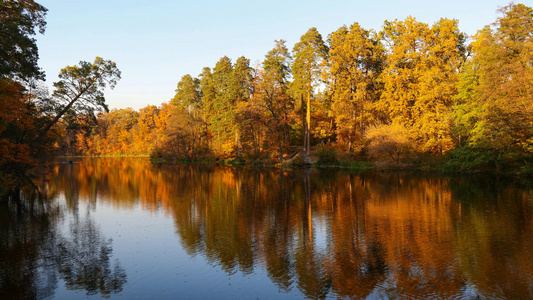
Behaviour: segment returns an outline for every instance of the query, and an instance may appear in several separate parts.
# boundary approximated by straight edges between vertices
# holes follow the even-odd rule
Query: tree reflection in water
[[[15,189],[2,196],[0,200],[0,299],[40,299],[52,296],[57,286],[58,278],[54,260],[57,250],[54,246],[56,234],[57,217],[60,213],[58,206],[51,204],[46,198],[38,194],[35,189],[26,187],[25,189]]]
[[[112,240],[106,240],[88,214],[84,219],[76,218],[70,223],[69,235],[61,235],[57,240],[57,248],[58,250],[56,264],[61,277],[66,283],[67,289],[86,290],[88,295],[91,295],[99,293],[103,296],[120,292],[126,280],[126,273],[117,260],[112,265],[109,258],[112,254]]]
[[[488,178],[478,180],[384,173],[356,174],[339,171],[295,170],[259,170],[243,168],[176,165],[152,166],[147,159],[89,159],[74,165],[56,165],[49,187],[63,193],[69,212],[76,213],[81,202],[95,208],[97,202],[116,209],[129,209],[141,206],[143,210],[160,211],[173,218],[180,244],[190,256],[202,256],[217,269],[232,274],[240,272],[245,276],[265,270],[268,276],[281,292],[300,292],[308,298],[481,298],[533,298],[533,186],[530,181],[512,182]],[[11,228],[1,235],[1,251],[24,254],[27,258],[16,258],[17,263],[2,261],[4,273],[21,274],[13,278],[2,274],[2,292],[6,286],[34,286],[32,295],[51,293],[61,277],[73,288],[104,294],[118,292],[125,283],[125,273],[118,263],[110,263],[110,241],[104,238],[90,217],[73,219],[69,233],[55,230],[61,213],[49,203],[47,217],[40,221],[40,214],[19,215],[26,227],[17,229],[12,226],[16,220],[1,220],[2,228]],[[21,272],[25,268],[47,268],[46,256],[55,257],[60,253],[69,259],[54,263],[44,281],[35,274]],[[18,218],[16,205],[2,212],[12,218]],[[31,222],[45,224],[43,231],[31,231]],[[17,249],[11,241],[16,236],[26,236]],[[91,275],[83,274],[84,270],[91,270]]]
[[[90,295],[99,293],[104,296],[121,291],[126,281],[126,273],[118,261],[111,264],[110,259],[112,252],[112,241],[104,238],[101,232],[88,215],[82,219],[76,216],[69,225],[68,233],[61,232],[61,223],[65,216],[64,212],[58,202],[51,200],[57,196],[57,190],[47,189],[43,195],[32,186],[26,186],[22,188],[14,188],[0,198],[0,299],[41,299],[53,297],[60,279],[64,280],[68,289],[84,290]]]

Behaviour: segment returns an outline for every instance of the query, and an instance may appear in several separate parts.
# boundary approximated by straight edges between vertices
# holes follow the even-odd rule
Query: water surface
[[[484,298],[518,299],[533,298],[533,183],[527,180],[478,177],[460,178],[431,177],[413,174],[374,173],[358,174],[334,170],[258,170],[242,168],[183,165],[152,165],[146,158],[99,158],[52,165],[49,173],[33,180],[36,187],[29,185],[4,195],[0,201],[0,299],[80,299],[105,297],[128,299],[246,299],[367,298],[371,299]]]

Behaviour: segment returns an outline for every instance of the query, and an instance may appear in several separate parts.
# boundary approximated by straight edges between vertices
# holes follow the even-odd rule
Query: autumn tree
[[[457,94],[458,74],[464,63],[466,56],[465,35],[458,30],[458,20],[441,19],[431,27],[428,42],[428,57],[426,61],[427,65],[423,75],[420,79],[420,88],[422,92],[414,108],[416,112],[415,117],[418,121],[415,127],[418,136],[422,138],[423,150],[442,153],[451,150],[455,145],[451,133],[451,115],[453,103],[453,97]]]
[[[289,134],[292,117],[293,102],[289,94],[289,86],[290,64],[291,59],[289,51],[285,44],[285,40],[277,40],[274,48],[268,52],[262,64],[262,69],[258,70],[254,83],[254,92],[251,103],[247,108],[248,117],[252,118],[261,123],[268,133],[278,150],[279,161],[283,162],[283,147],[288,145],[290,141]],[[258,128],[250,126],[249,130],[257,132]]]
[[[59,137],[67,137],[68,150],[72,153],[88,152],[91,147],[90,138],[95,122],[94,112],[108,110],[102,93],[107,86],[113,88],[120,78],[120,72],[113,61],[106,61],[97,57],[93,63],[80,62],[79,66],[68,66],[59,73],[60,82],[53,83],[56,89],[51,98],[34,83],[45,78],[37,64],[38,54],[35,37],[36,32],[44,33],[46,24],[45,17],[47,9],[32,0],[9,0],[0,2],[0,101],[2,105],[0,116],[0,150],[2,158],[0,164],[16,164],[23,171],[34,163],[37,158],[49,153],[52,148],[58,148]]]
[[[60,149],[64,154],[73,155],[88,154],[91,144],[90,137],[93,130],[96,125],[96,117],[93,111],[87,111],[87,112],[78,114],[74,110],[70,110],[65,113],[59,124],[61,128],[57,128],[61,137],[61,142]]]
[[[158,107],[154,105],[149,105],[145,107],[140,109],[138,113],[136,132],[135,133],[134,138],[136,146],[136,153],[150,153],[155,144],[157,137],[157,121],[158,115],[160,111]]]
[[[250,101],[238,103],[236,109],[235,121],[237,122],[240,134],[240,146],[242,149],[242,156],[253,161],[259,158],[264,154],[265,146],[268,147],[267,142],[266,144],[268,131],[265,125],[266,121],[265,111],[259,99],[253,95]],[[254,84],[261,78],[259,73],[256,77]]]
[[[113,109],[107,114],[109,125],[107,134],[110,141],[110,154],[134,154],[133,147],[135,127],[137,126],[138,122],[139,113],[131,108],[126,108],[124,109]]]
[[[34,96],[25,87],[30,81],[44,79],[44,74],[37,65],[38,51],[35,38],[36,32],[44,33],[46,24],[45,17],[47,9],[31,0],[9,0],[0,2],[0,167],[3,171],[16,172],[23,171],[34,164],[37,154],[48,148],[48,145],[36,145],[30,143],[32,138],[36,133],[37,120],[39,113],[32,100]]]
[[[134,154],[136,155],[152,153],[157,146],[161,146],[166,134],[170,105],[164,102],[161,106],[149,105],[137,111],[131,108],[119,109],[113,109],[108,112],[99,113],[94,121],[89,135],[85,133],[84,127],[79,128],[75,131],[77,152],[84,155]],[[77,119],[85,124],[87,116],[80,118],[81,114],[77,114]]]
[[[362,141],[363,133],[368,124],[378,118],[373,108],[374,102],[378,101],[381,91],[381,85],[378,79],[384,64],[384,49],[375,32],[362,28],[357,22],[348,27],[343,26],[328,36],[329,48],[328,68],[324,75],[329,84],[328,91],[333,101],[332,109],[336,124],[337,142],[342,145],[346,145],[348,150],[352,150],[356,141],[359,148],[363,145]]]
[[[369,153],[373,158],[378,160],[382,163],[391,162],[397,166],[415,150],[413,146],[413,141],[410,130],[403,125],[398,123],[394,123],[392,124],[386,124],[370,125],[365,131],[365,138],[369,143],[368,147]]]
[[[388,116],[389,122],[400,124],[410,129],[417,136],[416,140],[421,151],[438,152],[442,153],[452,148],[454,144],[451,137],[450,114],[452,103],[452,98],[456,93],[457,75],[465,56],[464,35],[459,32],[456,20],[442,19],[430,27],[426,24],[416,21],[412,16],[403,21],[386,22],[382,33],[387,55],[386,64],[382,74],[384,88],[380,100],[379,107]]]
[[[206,137],[207,133],[200,129],[204,128],[204,123],[202,119],[189,113],[187,109],[181,106],[172,106],[166,126],[165,137],[161,144],[156,149],[155,156],[159,156],[167,158],[171,158],[188,159],[188,160],[202,158],[209,154],[209,150]]]
[[[24,90],[21,84],[11,80],[0,79],[0,165],[3,171],[24,168],[31,166],[34,162],[34,157],[33,152],[38,149],[33,149],[28,142],[28,136],[35,132],[35,111],[27,100],[24,94]]]
[[[296,99],[300,99],[301,110],[305,112],[305,119],[302,112],[302,122],[304,130],[304,149],[309,156],[310,152],[310,133],[311,111],[311,98],[315,91],[320,75],[322,62],[326,59],[328,50],[322,38],[315,27],[308,30],[305,34],[301,36],[300,41],[296,43],[293,49],[293,56],[294,60],[292,64],[292,70],[293,80],[291,84],[291,89],[293,94]],[[306,107],[304,110],[304,97],[306,100]]]

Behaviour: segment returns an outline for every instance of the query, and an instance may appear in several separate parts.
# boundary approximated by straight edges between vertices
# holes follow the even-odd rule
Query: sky
[[[508,5],[509,1],[495,0],[450,0],[446,1],[396,0],[306,0],[237,1],[233,0],[187,0],[35,0],[48,9],[46,33],[36,37],[39,50],[39,64],[46,74],[46,83],[52,92],[52,83],[58,80],[57,74],[64,66],[76,64],[80,61],[93,61],[96,56],[116,62],[122,73],[122,78],[114,89],[105,91],[106,102],[110,108],[133,108],[137,110],[148,105],[160,105],[173,97],[178,82],[185,73],[197,78],[204,66],[213,68],[220,58],[226,55],[234,61],[242,55],[251,60],[252,67],[258,65],[269,50],[273,48],[275,40],[284,39],[290,49],[309,28],[316,27],[325,40],[329,34],[344,25],[350,25],[357,22],[366,29],[380,30],[385,20],[404,20],[409,14],[419,21],[431,24],[444,17],[459,20],[459,29],[469,35],[496,21],[498,7]],[[533,0],[515,2],[533,6]]]

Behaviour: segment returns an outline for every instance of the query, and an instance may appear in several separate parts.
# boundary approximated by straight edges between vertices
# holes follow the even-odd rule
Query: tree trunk
[[[90,83],[78,92],[67,105],[67,106],[62,109],[56,116],[39,134],[36,139],[36,143],[43,139],[52,126],[56,124],[60,119],[73,105],[84,93],[88,91],[91,86],[103,75],[103,73],[99,73],[94,79],[92,79]]]
[[[305,109],[304,102],[304,98],[302,94],[301,99],[301,117],[303,129],[303,142],[304,140],[303,146],[304,150],[306,149],[307,145],[307,140],[306,127],[307,129],[306,120]]]
[[[279,162],[282,163],[283,163],[283,156],[282,145],[281,138],[278,139],[278,144],[279,158]]]
[[[306,114],[307,112],[306,119],[306,138],[307,142],[305,150],[307,155],[310,155],[310,124],[311,120],[310,111],[310,81],[309,84],[307,94],[307,109]]]

